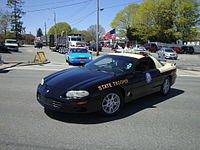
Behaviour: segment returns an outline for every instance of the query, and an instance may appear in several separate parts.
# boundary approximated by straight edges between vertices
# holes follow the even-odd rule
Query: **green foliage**
[[[43,36],[43,34],[41,29],[40,27],[37,31],[37,37],[39,37]]]
[[[15,34],[15,37],[17,41],[22,38],[21,33],[25,31],[25,28],[21,25],[23,25],[23,22],[21,20],[22,16],[26,13],[22,10],[22,6],[23,2],[22,0],[8,0],[7,3],[8,6],[12,9],[11,16],[11,32],[12,30]]]
[[[131,4],[129,5],[119,12],[111,23],[111,27],[116,29],[121,33],[119,34],[126,35],[127,33],[127,29],[131,29],[129,28],[132,27],[135,22],[135,16],[139,7],[139,5],[137,4]]]
[[[92,37],[90,33],[91,32],[89,32],[86,30],[82,30],[77,32],[80,33],[83,35],[84,39],[84,41],[88,42],[92,41]]]
[[[57,33],[57,35],[61,35],[61,34],[63,31],[69,33],[71,32],[71,27],[68,23],[64,22],[60,22],[58,23],[57,23],[49,29],[48,34],[49,35],[54,35],[55,33],[55,29]]]
[[[10,13],[8,11],[2,12],[4,11],[0,11],[0,33],[1,33],[5,34],[3,35],[6,36],[9,29],[10,23]]]
[[[169,43],[174,42],[179,39],[183,40],[183,41],[195,39],[197,34],[197,26],[199,26],[199,2],[196,0],[146,0],[140,4],[133,4],[129,5],[118,13],[112,22],[110,27],[116,28],[120,33],[124,33],[130,40],[135,40],[139,38],[139,40],[148,41],[148,40],[152,41],[165,42]]]

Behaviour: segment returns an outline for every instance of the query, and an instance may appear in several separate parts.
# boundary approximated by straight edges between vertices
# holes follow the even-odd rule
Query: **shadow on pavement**
[[[0,53],[12,54],[13,53],[22,53],[22,51],[14,51],[10,50],[8,51],[4,51],[0,50]]]
[[[7,73],[11,71],[9,70],[1,70],[0,68],[0,73]]]
[[[6,69],[10,69],[15,67],[23,63],[24,62],[19,62],[17,63],[7,67],[0,68],[0,73],[9,73],[7,72],[11,71]],[[8,61],[7,63],[3,63],[5,64],[9,64]]]
[[[122,119],[135,114],[145,109],[151,108],[156,109],[156,107],[155,105],[170,99],[174,97],[184,93],[184,91],[177,89],[172,88],[170,93],[166,96],[161,96],[160,94],[156,93],[139,99],[132,102],[128,103],[128,105],[125,105],[124,109],[117,115],[116,116],[108,117],[103,116],[98,113],[77,114],[63,113],[50,110],[44,109],[44,111],[46,114],[48,116],[53,119],[67,123],[86,124],[97,124],[112,121]]]

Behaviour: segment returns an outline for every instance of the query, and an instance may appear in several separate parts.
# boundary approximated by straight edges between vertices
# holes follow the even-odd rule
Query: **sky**
[[[90,25],[96,24],[96,0],[41,0],[24,0],[23,9],[26,13],[22,19],[24,28],[26,26],[26,33],[30,33],[35,35],[38,29],[41,28],[44,35],[45,29],[45,22],[46,24],[47,32],[54,24],[54,16],[56,16],[56,22],[66,22],[70,24],[71,28],[75,28],[79,30],[87,30]],[[115,17],[118,12],[123,9],[129,4],[134,3],[140,3],[144,0],[99,0],[99,8],[104,10],[99,12],[99,24],[104,28],[106,32],[111,30],[110,24]],[[8,9],[9,10],[7,6],[6,7],[7,0],[0,0],[0,9],[4,10]]]

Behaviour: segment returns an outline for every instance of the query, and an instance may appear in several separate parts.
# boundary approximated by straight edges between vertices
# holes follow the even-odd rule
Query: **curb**
[[[37,65],[41,65],[50,63],[50,61],[46,60],[48,61],[40,62],[23,62],[13,63],[7,64],[9,63],[3,62],[2,65],[1,63],[2,67],[0,66],[0,70],[2,70],[16,67],[17,66],[26,66]]]
[[[200,72],[200,67],[187,67],[177,66],[177,69],[185,70],[192,71]]]

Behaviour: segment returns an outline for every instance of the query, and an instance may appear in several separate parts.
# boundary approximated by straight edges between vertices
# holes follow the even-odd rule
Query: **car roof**
[[[137,58],[135,59],[140,59],[146,56],[140,54],[126,53],[109,53],[109,55],[123,56]]]
[[[156,68],[159,68],[163,66],[161,64],[157,59],[150,55],[146,55],[131,53],[109,53],[109,55],[122,56],[128,57],[132,57],[138,59],[140,59],[146,57],[146,56],[151,58],[154,62],[156,66]]]

